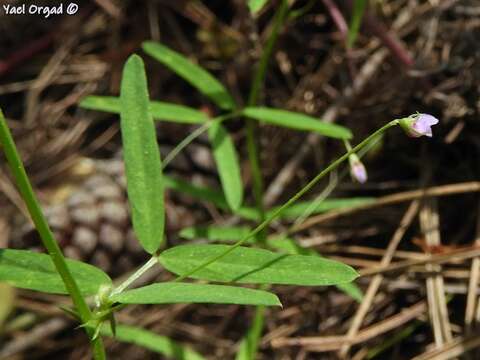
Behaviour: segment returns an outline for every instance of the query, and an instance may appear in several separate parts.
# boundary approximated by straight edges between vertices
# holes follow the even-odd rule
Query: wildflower
[[[405,131],[409,136],[415,137],[419,137],[423,136],[432,137],[432,126],[438,124],[439,120],[433,116],[428,114],[422,114],[419,113],[408,116],[407,118],[399,119],[399,124]]]
[[[353,154],[349,156],[350,169],[350,172],[352,179],[362,184],[366,182],[368,177],[367,172],[365,167],[356,154]]]

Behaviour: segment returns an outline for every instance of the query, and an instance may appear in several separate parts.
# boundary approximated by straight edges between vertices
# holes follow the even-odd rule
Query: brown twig
[[[413,360],[446,360],[454,358],[460,356],[465,353],[475,348],[480,346],[480,336],[474,336],[476,337],[466,338],[460,337],[453,340],[445,344],[440,348],[428,351],[412,359]]]

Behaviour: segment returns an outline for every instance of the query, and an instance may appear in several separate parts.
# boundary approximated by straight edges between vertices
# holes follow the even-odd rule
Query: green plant
[[[136,55],[132,55],[125,64],[120,97],[90,97],[81,102],[83,107],[104,111],[120,113],[120,117],[129,201],[132,209],[133,227],[141,245],[151,255],[151,259],[121,284],[114,287],[110,278],[102,270],[81,262],[65,259],[46,222],[31,186],[2,113],[0,111],[0,141],[15,179],[49,255],[39,254],[24,250],[0,249],[0,280],[22,288],[59,294],[69,294],[75,307],[66,310],[77,318],[85,329],[92,343],[94,358],[105,359],[105,353],[100,334],[109,336],[117,334],[120,340],[134,342],[169,356],[178,352],[193,359],[202,358],[198,354],[166,339],[142,330],[115,324],[114,312],[130,304],[213,303],[258,305],[253,326],[242,343],[238,358],[253,358],[263,322],[264,306],[281,306],[279,298],[269,291],[269,286],[276,284],[303,286],[317,286],[338,285],[357,298],[361,296],[355,287],[347,287],[357,276],[355,270],[344,264],[324,258],[312,251],[300,247],[287,237],[267,237],[258,244],[266,248],[242,246],[254,243],[272,221],[281,217],[290,218],[300,216],[306,211],[317,212],[372,200],[367,198],[353,199],[330,199],[320,203],[296,202],[323,178],[390,128],[399,124],[415,136],[431,134],[430,127],[433,123],[419,124],[427,115],[421,114],[389,122],[335,160],[281,206],[264,211],[258,203],[256,208],[245,206],[243,189],[235,146],[223,124],[228,119],[245,117],[257,121],[304,131],[313,131],[333,139],[346,140],[353,136],[347,128],[305,115],[273,108],[250,106],[239,109],[223,85],[206,71],[164,45],[146,42],[143,47],[145,51],[189,82],[224,112],[212,119],[201,112],[184,106],[150,101],[143,61]],[[223,191],[200,188],[179,180],[165,176],[156,138],[154,119],[201,125],[195,135],[208,131]],[[164,250],[164,213],[163,194],[166,187],[187,193],[247,219],[257,220],[260,224],[253,228],[218,229],[214,227],[185,229],[179,234],[187,239],[203,235],[213,241],[231,241],[233,245],[212,244],[198,245],[182,245]],[[142,274],[158,264],[179,277],[175,281],[160,283],[129,289]],[[236,286],[242,284],[262,284],[259,290]],[[192,140],[193,136],[180,144],[173,156]],[[202,283],[184,281],[198,278]],[[205,284],[205,280],[220,284]]]

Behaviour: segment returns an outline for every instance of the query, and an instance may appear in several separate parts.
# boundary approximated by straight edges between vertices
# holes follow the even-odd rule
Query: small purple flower
[[[428,114],[422,114],[418,113],[405,118],[399,119],[399,123],[409,136],[415,137],[419,137],[423,136],[432,137],[432,131],[431,127],[439,123],[439,120],[433,116]]]
[[[368,178],[366,169],[362,162],[360,160],[357,155],[353,154],[349,156],[350,170],[350,172],[352,179],[362,184],[366,182]]]

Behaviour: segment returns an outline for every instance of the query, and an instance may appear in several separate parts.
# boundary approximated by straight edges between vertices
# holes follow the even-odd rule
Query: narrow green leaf
[[[237,211],[241,206],[243,199],[243,188],[238,157],[232,141],[229,135],[223,126],[219,123],[213,123],[208,132],[209,138],[212,145],[214,158],[218,169],[220,179],[225,197],[229,206],[233,211]]]
[[[205,268],[197,271],[191,277],[196,279],[223,282],[299,285],[308,286],[318,286],[331,285],[350,282],[358,276],[357,272],[349,266],[335,261],[313,256],[295,255],[276,253],[261,249],[238,247],[229,253]],[[231,246],[223,245],[182,245],[166,250],[159,255],[159,261],[166,269],[180,276],[188,273],[209,259],[212,259],[224,253]]]
[[[117,325],[115,337],[106,323],[101,329],[101,335],[113,337],[117,340],[122,342],[134,344],[162,355],[177,360],[205,360],[204,357],[187,346],[180,344],[169,338],[141,328],[125,325]]]
[[[375,198],[369,197],[356,197],[350,198],[325,199],[320,202],[315,206],[314,201],[310,201],[298,202],[283,211],[280,217],[286,219],[293,219],[297,218],[301,216],[308,210],[311,214],[315,214],[322,213],[334,210],[348,208],[367,204],[375,201]],[[268,212],[271,213],[276,210],[275,208],[271,210]]]
[[[254,119],[278,126],[286,127],[298,130],[309,131],[314,131],[325,136],[340,139],[349,139],[353,136],[350,130],[342,126],[326,122],[304,114],[277,109],[264,107],[246,107],[242,112],[245,116]]]
[[[267,2],[267,0],[248,0],[248,5],[249,9],[252,14],[255,14],[263,8]]]
[[[210,188],[194,185],[186,181],[177,178],[173,178],[168,176],[164,176],[165,187],[188,195],[196,199],[209,202],[222,210],[230,210],[224,195],[222,192]],[[245,219],[250,220],[258,221],[260,217],[258,212],[255,208],[242,206],[234,213]]]
[[[56,270],[50,256],[43,254],[25,250],[0,249],[0,282],[5,282],[16,287],[50,293],[61,294],[68,294],[68,293],[60,276]],[[102,285],[112,286],[112,282],[108,275],[98,268],[88,264],[78,261],[67,259],[67,265],[73,276],[80,290],[83,295],[89,295],[96,294]]]
[[[236,242],[243,238],[251,232],[251,228],[247,227],[238,227],[216,226],[196,226],[182,229],[179,234],[182,238],[189,239],[193,239],[204,238],[213,241]]]
[[[219,81],[203,68],[193,63],[183,55],[159,43],[148,41],[143,43],[142,47],[145,52],[167,67],[188,82],[203,94],[209,98],[222,109],[229,110],[235,108],[235,104],[231,96],[223,85]]]
[[[357,37],[360,27],[364,12],[367,4],[367,0],[354,0],[353,10],[350,25],[348,30],[347,41],[347,47],[350,48],[352,47]]]
[[[152,117],[156,120],[160,120],[178,123],[191,124],[202,124],[209,120],[208,116],[202,112],[186,106],[171,103],[155,101],[150,101],[150,110]],[[88,96],[81,101],[79,105],[80,106],[87,109],[115,113],[120,113],[121,109],[120,97],[106,96]]]
[[[205,284],[165,282],[150,285],[135,289],[125,291],[112,297],[112,300],[122,303],[131,304],[160,304],[183,303],[207,303],[230,304],[253,305],[282,306],[276,295],[265,291],[233,286]]]
[[[157,250],[163,241],[164,221],[164,210],[162,168],[154,124],[149,109],[149,100],[146,77],[143,62],[139,56],[133,54],[128,60],[124,68],[121,89],[121,127],[127,182],[127,192],[132,211],[132,221],[135,232],[144,249],[152,254]]]
[[[285,237],[277,237],[279,238],[267,239],[267,243],[270,248],[283,252],[290,254],[304,255],[313,256],[321,256],[318,252],[313,249],[305,248],[297,244],[295,240]],[[360,288],[353,282],[346,283],[338,284],[337,283],[336,287],[360,303],[363,299],[363,294]]]

